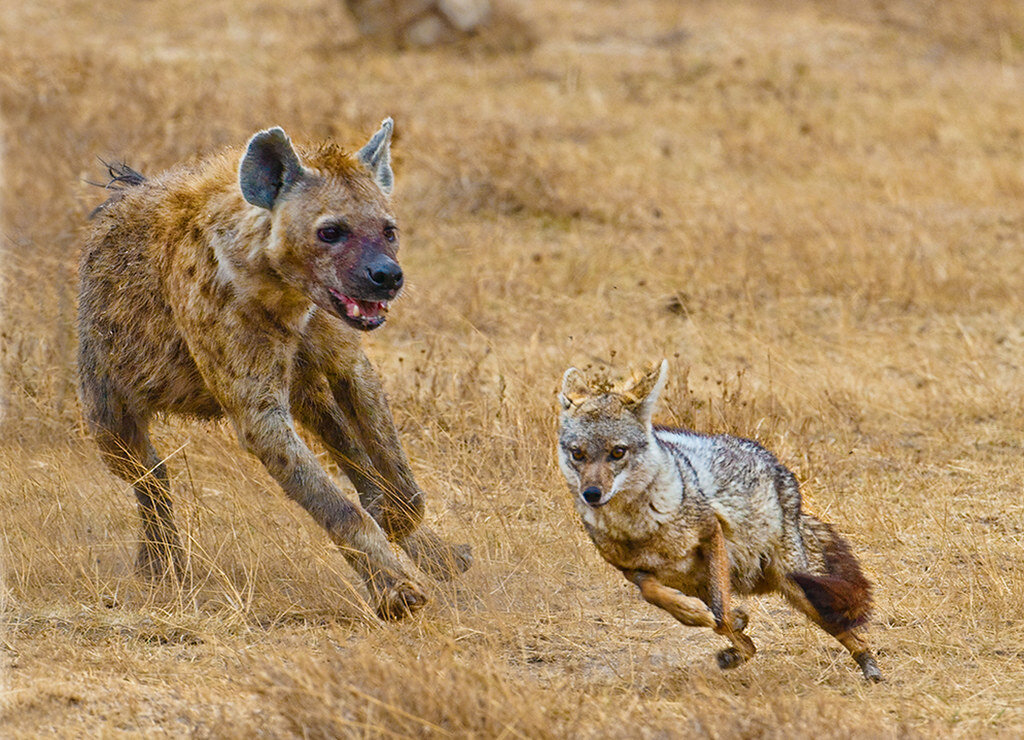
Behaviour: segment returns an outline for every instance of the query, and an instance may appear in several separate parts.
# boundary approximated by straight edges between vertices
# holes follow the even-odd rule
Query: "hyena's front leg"
[[[323,347],[339,346],[329,341],[330,330],[320,326],[305,342],[300,366],[305,368],[304,377],[295,381],[313,387],[308,397],[317,399],[312,408],[316,432],[327,445],[333,457],[356,487],[363,505],[422,570],[437,578],[447,579],[468,569],[472,562],[469,545],[451,545],[421,522],[425,504],[424,496],[415,481],[400,442],[381,383],[371,364],[360,350],[354,358],[341,353],[325,357]],[[317,387],[324,377],[329,387],[329,398],[325,399]],[[295,387],[293,395],[304,391]],[[321,346],[309,346],[314,340]]]
[[[733,643],[732,647],[721,650],[717,655],[718,665],[723,669],[733,668],[753,657],[757,649],[750,638],[743,633],[749,618],[742,609],[731,608],[731,587],[730,564],[724,536],[720,521],[715,517],[709,541],[708,588],[710,607],[715,619],[714,631],[726,637]]]
[[[345,558],[365,583],[378,614],[383,618],[400,618],[419,609],[427,601],[422,588],[405,570],[391,549],[389,542],[375,520],[363,509],[346,498],[318,463],[313,454],[292,429],[290,414],[286,408],[267,405],[256,405],[265,409],[255,414],[243,413],[233,417],[240,439],[247,450],[257,456],[289,497],[306,509],[340,548]]]

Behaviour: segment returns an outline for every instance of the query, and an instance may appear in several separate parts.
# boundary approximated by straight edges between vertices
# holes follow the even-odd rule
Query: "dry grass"
[[[2,128],[3,432],[0,441],[0,735],[398,736],[1013,736],[1024,732],[1024,499],[1023,495],[1024,281],[1024,10],[1015,2],[877,3],[772,2],[696,3],[532,0],[520,9],[532,23],[534,44],[496,34],[454,50],[395,53],[358,44],[339,6],[328,0],[277,3],[54,0],[0,5],[0,124]],[[381,626],[367,615],[339,556],[221,426],[166,421],[154,433],[168,459],[197,582],[190,593],[144,586],[130,573],[137,525],[130,493],[105,471],[82,428],[74,392],[74,308],[77,232],[100,195],[81,181],[99,176],[96,156],[122,157],[147,172],[278,123],[296,135],[358,143],[388,113],[397,120],[396,168],[409,288],[385,329],[368,337],[436,526],[475,547],[476,566],[411,622]],[[840,648],[773,599],[754,605],[751,633],[762,650],[749,666],[721,675],[710,657],[718,642],[645,605],[585,541],[553,461],[554,391],[565,366],[602,362],[619,369],[663,356],[674,363],[663,419],[756,437],[795,468],[812,507],[847,532],[876,582],[878,609],[871,633],[887,683],[868,687]]]

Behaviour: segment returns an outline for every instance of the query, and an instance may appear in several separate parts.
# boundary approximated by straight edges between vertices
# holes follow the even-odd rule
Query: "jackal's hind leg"
[[[865,679],[875,683],[882,682],[882,677],[873,652],[861,633],[859,624],[854,625],[837,623],[835,619],[827,620],[822,614],[829,614],[829,609],[820,609],[809,599],[807,591],[791,576],[783,585],[783,593],[789,602],[813,622],[838,640],[849,652],[860,668]],[[799,577],[803,574],[795,574]]]

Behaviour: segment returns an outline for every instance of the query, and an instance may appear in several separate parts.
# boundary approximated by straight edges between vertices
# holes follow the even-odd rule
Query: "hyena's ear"
[[[622,391],[628,406],[643,424],[650,424],[654,409],[667,380],[668,361],[664,358],[657,368],[644,374]]]
[[[563,376],[562,390],[559,395],[559,401],[565,411],[573,406],[577,405],[593,394],[582,373],[576,367],[570,367]]]
[[[250,140],[239,166],[239,184],[245,200],[251,204],[266,209],[271,209],[282,192],[292,185],[302,176],[303,168],[284,130],[278,126],[255,134]]]
[[[390,158],[390,145],[393,129],[393,121],[390,117],[383,120],[380,128],[357,154],[358,160],[369,169],[377,184],[385,195],[390,195],[393,189],[394,179]]]

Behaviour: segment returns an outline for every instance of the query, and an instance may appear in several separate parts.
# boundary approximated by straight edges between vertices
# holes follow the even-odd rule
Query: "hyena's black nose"
[[[586,503],[592,505],[596,505],[600,501],[602,493],[599,487],[591,486],[583,490],[582,495]]]
[[[377,286],[389,291],[396,291],[403,285],[403,273],[398,263],[385,255],[379,255],[366,268],[368,277]]]

